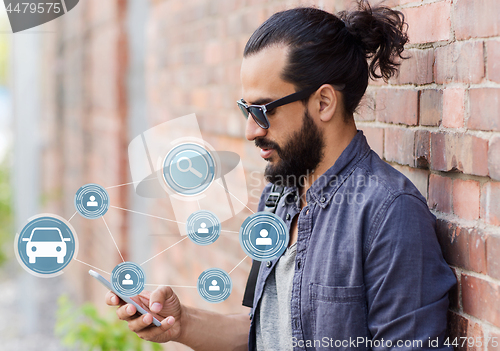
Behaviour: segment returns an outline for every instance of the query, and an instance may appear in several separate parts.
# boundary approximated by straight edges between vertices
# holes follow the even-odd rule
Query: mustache
[[[280,148],[278,144],[276,143],[263,138],[257,138],[259,139],[255,139],[255,146],[264,149],[271,149],[280,150]]]

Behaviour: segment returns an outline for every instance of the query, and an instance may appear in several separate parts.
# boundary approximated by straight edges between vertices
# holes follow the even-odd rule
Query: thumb
[[[164,303],[172,297],[174,296],[174,292],[173,291],[170,287],[166,286],[163,286],[156,289],[156,290],[151,293],[150,300],[150,304],[149,309],[153,312],[157,313],[161,311],[164,306]]]

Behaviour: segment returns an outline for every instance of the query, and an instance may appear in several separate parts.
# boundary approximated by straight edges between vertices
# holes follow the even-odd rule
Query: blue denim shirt
[[[307,205],[300,211],[296,188],[286,188],[275,213],[290,227],[293,217],[298,214],[298,237],[291,303],[292,344],[294,350],[336,349],[377,350],[397,348],[403,350],[429,349],[438,350],[453,349],[443,345],[447,324],[448,292],[456,282],[455,276],[444,260],[435,232],[435,217],[429,210],[425,199],[407,178],[382,160],[370,148],[360,130],[332,167],[312,185],[306,194]],[[261,265],[256,285],[251,317],[256,312],[267,277],[278,260],[272,260]],[[255,350],[255,318],[252,318],[249,339],[249,350]],[[270,190],[269,184],[263,192],[258,211],[264,210],[264,203]]]

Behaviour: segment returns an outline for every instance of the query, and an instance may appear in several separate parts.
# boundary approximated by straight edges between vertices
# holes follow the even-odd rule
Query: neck
[[[321,161],[311,174],[306,175],[301,183],[304,186],[299,187],[299,191],[301,202],[301,208],[305,207],[307,204],[305,195],[314,182],[318,179],[330,168],[334,165],[336,161],[355,136],[357,132],[357,128],[352,118],[348,124],[346,124],[342,121],[343,126],[336,126],[329,131],[325,132],[325,152]]]

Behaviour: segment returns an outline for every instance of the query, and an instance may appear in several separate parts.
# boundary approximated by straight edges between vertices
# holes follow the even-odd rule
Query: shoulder
[[[359,163],[356,172],[356,177],[366,178],[366,187],[371,188],[374,194],[383,195],[385,194],[389,201],[394,200],[401,196],[404,198],[412,197],[422,202],[426,205],[426,200],[424,197],[416,187],[406,176],[386,162],[380,159],[380,158],[375,152],[371,151],[367,157],[363,161]]]

